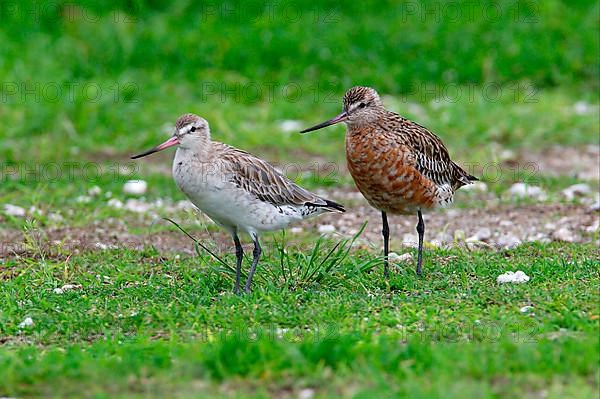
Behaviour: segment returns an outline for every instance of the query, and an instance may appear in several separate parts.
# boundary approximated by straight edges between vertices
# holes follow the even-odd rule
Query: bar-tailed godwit
[[[249,293],[254,273],[261,254],[259,239],[260,233],[284,228],[293,222],[326,212],[344,212],[343,206],[337,203],[318,196],[297,185],[278,172],[273,166],[249,153],[219,142],[212,141],[208,121],[194,114],[184,114],[177,120],[173,136],[163,143],[131,159],[137,159],[178,144],[173,163],[172,171],[175,182],[191,201],[197,207],[214,221],[228,230],[233,238],[236,250],[236,279],[234,291],[239,294],[243,249],[237,233],[248,233],[254,242],[253,259],[244,290]]]
[[[377,92],[373,88],[357,86],[348,90],[344,96],[342,113],[335,117],[301,132],[305,133],[343,122],[347,125],[346,140],[346,155],[348,168],[358,189],[372,206],[381,211],[383,225],[382,232],[384,243],[384,277],[388,276],[389,230],[387,214],[418,214],[418,222],[416,228],[419,237],[416,273],[422,275],[422,252],[425,227],[421,211],[451,204],[456,189],[478,179],[468,173],[451,160],[446,148],[440,139],[426,128],[393,112],[386,110]]]

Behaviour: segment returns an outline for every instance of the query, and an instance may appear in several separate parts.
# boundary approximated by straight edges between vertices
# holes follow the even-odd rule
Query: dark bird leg
[[[386,213],[383,211],[381,212],[383,225],[382,229],[382,233],[384,242],[384,278],[388,279],[389,271],[388,259],[389,249],[389,227]]]
[[[252,281],[262,251],[259,242],[258,236],[253,235],[254,246],[253,255],[253,259],[250,271],[245,286],[245,292],[249,294]]]
[[[236,232],[233,233],[233,238],[235,246],[236,262],[236,278],[234,290],[234,294],[240,294],[240,287],[241,269],[243,257],[243,248],[239,239]]]
[[[425,225],[422,216],[421,210],[418,210],[418,224],[416,225],[416,229],[418,233],[419,238],[418,247],[418,257],[417,261],[416,272],[418,276],[422,276],[422,259],[423,241],[425,229]]]

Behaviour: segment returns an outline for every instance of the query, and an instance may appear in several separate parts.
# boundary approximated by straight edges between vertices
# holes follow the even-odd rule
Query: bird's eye
[[[190,130],[191,132],[195,132],[196,131],[196,127],[192,126]]]
[[[366,104],[361,102],[358,107],[358,108],[362,108],[361,109],[366,107]]]

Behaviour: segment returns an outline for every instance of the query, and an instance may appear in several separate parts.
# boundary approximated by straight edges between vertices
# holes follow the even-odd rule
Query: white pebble
[[[41,210],[35,206],[31,206],[28,211],[30,215],[41,215],[43,214],[42,210]]]
[[[123,208],[123,203],[119,200],[115,198],[111,198],[108,202],[108,205],[116,209],[120,209]]]
[[[585,228],[585,231],[588,233],[596,233],[600,228],[600,219],[597,219],[593,224]]]
[[[60,294],[64,293],[66,291],[83,288],[82,287],[80,284],[64,284],[63,286],[59,288],[55,288],[54,291],[55,293]]]
[[[19,206],[14,205],[10,204],[5,204],[3,208],[4,213],[11,216],[20,217],[24,217],[26,213],[25,209]]]
[[[580,184],[575,184],[563,190],[562,189],[562,193],[568,201],[572,201],[575,197],[581,197],[587,195],[591,193],[591,189],[589,185],[585,183],[578,183]]]
[[[574,107],[574,112],[578,115],[584,115],[590,113],[590,112],[593,108],[585,101],[578,101],[574,104],[573,109]]]
[[[566,227],[562,227],[552,233],[552,237],[557,240],[565,242],[575,242],[576,238],[574,234],[570,229]]]
[[[492,234],[490,229],[486,227],[482,227],[484,228],[481,228],[476,232],[474,236],[477,240],[484,241],[488,240],[491,238]]]
[[[63,216],[59,213],[56,213],[52,212],[48,214],[49,221],[50,220],[54,222],[59,222],[64,220]]]
[[[522,243],[522,242],[519,238],[514,235],[510,234],[507,234],[500,236],[497,241],[497,245],[502,248],[509,249],[516,247]]]
[[[301,122],[297,120],[284,120],[279,124],[279,128],[284,132],[288,133],[293,132],[297,132],[301,130],[304,126],[305,125]]]
[[[289,229],[292,234],[297,234],[302,232],[303,230],[303,228],[301,227],[293,227]]]
[[[478,181],[474,182],[475,183],[464,185],[466,186],[461,187],[461,191],[482,192],[486,192],[488,191],[488,187],[486,183]]]
[[[318,228],[318,232],[322,234],[329,234],[335,232],[336,230],[335,226],[330,224],[326,224],[328,225],[319,225]]]
[[[390,252],[388,255],[388,259],[390,262],[397,263],[408,263],[413,261],[413,259],[412,254],[408,253],[403,253],[405,254],[400,255],[394,252]]]
[[[131,195],[140,196],[146,193],[147,189],[147,182],[143,180],[128,180],[124,185],[123,190],[125,194]]]
[[[152,204],[147,203],[147,202],[135,199],[128,199],[125,204],[124,209],[134,212],[139,213],[144,213],[148,211],[152,208]]]
[[[18,326],[19,329],[30,327],[34,325],[34,323],[31,317],[26,317]]]
[[[531,278],[524,273],[520,270],[516,272],[509,271],[505,273],[498,276],[497,281],[498,284],[509,283],[513,283],[518,284],[528,282]]]
[[[521,313],[527,313],[535,307],[531,306],[527,305],[528,306],[521,307],[520,310]]]
[[[519,182],[512,185],[508,192],[514,198],[529,198],[544,201],[547,197],[546,193],[539,187],[530,185],[526,183]]]
[[[301,390],[300,390],[298,394],[298,399],[311,399],[313,398],[315,394],[315,390],[310,388],[306,388]]]
[[[100,195],[102,191],[100,187],[96,185],[88,189],[88,195],[94,197]]]

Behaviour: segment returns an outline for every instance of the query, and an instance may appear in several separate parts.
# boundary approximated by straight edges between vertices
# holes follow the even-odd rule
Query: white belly
[[[250,234],[281,229],[293,222],[303,219],[300,207],[287,205],[277,206],[259,200],[237,186],[230,181],[228,174],[211,165],[192,162],[179,154],[179,149],[173,164],[173,177],[178,187],[184,192],[191,202],[214,221],[230,230],[238,230]]]

